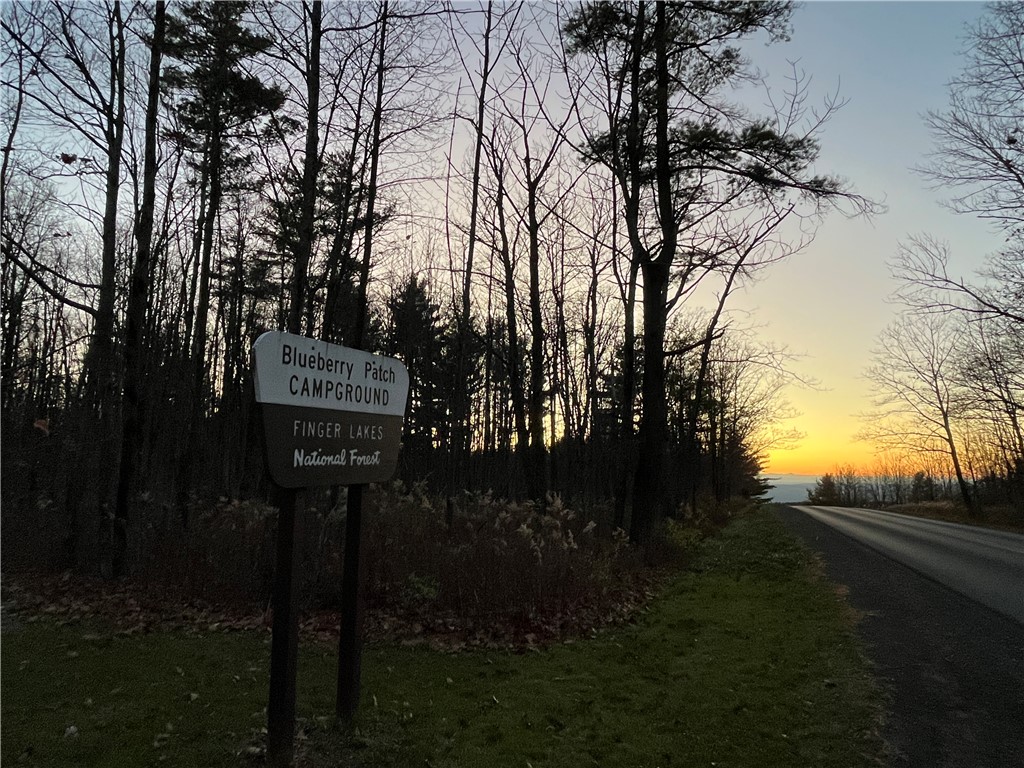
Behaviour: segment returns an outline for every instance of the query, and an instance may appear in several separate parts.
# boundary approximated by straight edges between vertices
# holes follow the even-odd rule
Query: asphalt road
[[[1024,535],[913,517],[875,510],[800,505],[796,508],[876,550],[997,611],[1024,624]]]
[[[828,580],[847,587],[849,604],[863,615],[857,629],[889,695],[887,721],[882,732],[893,751],[892,765],[902,768],[1024,768],[1024,620],[1015,617],[1024,588],[1020,570],[1023,537],[980,531],[913,519],[892,520],[886,515],[867,523],[864,514],[842,509],[838,515],[827,508],[783,507],[778,514],[786,525],[822,556]],[[976,562],[995,559],[995,575],[970,576],[969,572],[987,569]]]

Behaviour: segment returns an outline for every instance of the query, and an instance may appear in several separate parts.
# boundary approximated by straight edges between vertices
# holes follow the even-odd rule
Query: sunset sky
[[[944,195],[911,169],[923,163],[933,144],[922,118],[928,110],[942,110],[947,102],[947,82],[961,71],[964,27],[985,13],[982,3],[810,2],[795,10],[791,43],[750,47],[747,55],[780,86],[791,61],[812,76],[811,91],[815,103],[836,92],[849,102],[823,130],[820,170],[846,177],[856,191],[885,205],[888,211],[870,220],[829,216],[809,249],[776,266],[757,283],[747,288],[734,304],[764,338],[784,344],[802,357],[793,367],[802,375],[819,380],[823,391],[791,386],[787,399],[802,414],[789,424],[806,435],[797,449],[770,454],[766,472],[818,475],[848,463],[867,469],[874,461],[873,447],[854,439],[862,423],[857,417],[871,408],[870,384],[864,377],[875,339],[898,310],[888,299],[896,285],[887,266],[901,240],[925,232],[951,243],[954,271],[969,277],[998,245],[998,237],[979,220],[953,214],[939,204]]]

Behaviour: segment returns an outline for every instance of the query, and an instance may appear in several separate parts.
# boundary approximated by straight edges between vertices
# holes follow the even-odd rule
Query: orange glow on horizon
[[[860,471],[868,470],[876,463],[877,459],[875,446],[862,442],[855,441],[843,442],[832,442],[807,438],[798,448],[787,450],[770,451],[764,463],[763,474],[770,475],[792,474],[796,475],[821,476],[835,471],[837,467],[851,466]]]
[[[769,456],[761,471],[766,476],[795,475],[818,477],[850,469],[859,475],[888,475],[895,471],[908,477],[919,470],[936,471],[934,457],[908,452],[878,451],[878,447],[869,445],[863,447],[856,445],[841,449],[831,450],[818,454],[805,450],[781,451]]]

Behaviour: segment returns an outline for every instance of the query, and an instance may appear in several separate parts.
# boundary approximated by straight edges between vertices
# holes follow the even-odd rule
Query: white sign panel
[[[261,403],[327,409],[371,414],[403,416],[409,387],[409,376],[406,367],[398,360],[279,331],[263,333],[254,344],[256,400]]]

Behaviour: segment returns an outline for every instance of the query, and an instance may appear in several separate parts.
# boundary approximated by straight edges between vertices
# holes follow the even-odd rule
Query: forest
[[[540,554],[553,527],[563,545],[652,550],[672,518],[694,519],[766,490],[759,476],[766,451],[789,440],[783,386],[792,379],[785,346],[765,344],[729,312],[729,298],[779,261],[806,247],[826,215],[870,215],[881,209],[833,170],[817,168],[820,135],[841,100],[813,102],[801,71],[768,100],[742,97],[765,86],[746,51],[790,34],[788,2],[570,3],[104,2],[13,2],[2,5],[5,147],[2,163],[2,495],[5,569],[32,566],[116,576],[186,570],[197,583],[233,579],[251,593],[266,594],[276,492],[266,472],[260,408],[254,399],[251,348],[263,331],[281,330],[401,359],[411,379],[396,485],[371,490],[370,530],[382,551],[411,536],[453,539],[457,521],[487,520]],[[940,409],[926,449],[952,447],[970,431],[974,474],[1019,503],[1022,473],[1021,194],[1014,116],[1020,116],[1020,81],[989,79],[1003,37],[975,29],[974,76],[952,87],[952,107],[931,116],[939,142],[934,177],[962,190],[960,213],[994,217],[1006,227],[1007,251],[992,258],[990,279],[977,285],[949,277],[925,240],[907,245],[900,263],[911,308],[885,351],[907,350],[906,329],[936,318],[971,331],[942,353],[963,372],[961,391],[986,394],[963,421]],[[317,584],[328,582],[344,536],[345,488],[308,492],[305,552]],[[1003,177],[977,194],[989,143],[1004,154]],[[1020,32],[1020,4],[995,5],[985,24]],[[393,581],[436,596],[440,584],[418,582],[434,561]],[[988,143],[977,144],[958,111],[977,117]],[[982,108],[1000,101],[1003,123]]]

